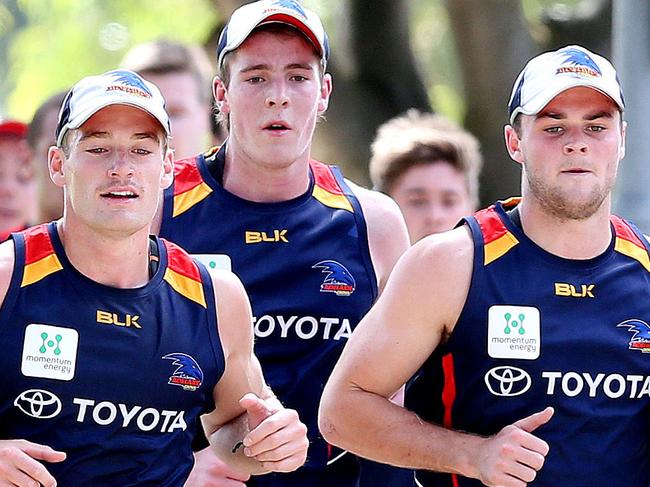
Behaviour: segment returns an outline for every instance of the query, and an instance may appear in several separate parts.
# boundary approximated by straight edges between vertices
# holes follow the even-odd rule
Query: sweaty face
[[[174,158],[179,159],[196,155],[207,149],[209,145],[210,133],[210,118],[211,108],[209,103],[202,94],[202,90],[206,90],[210,87],[199,86],[197,79],[188,72],[174,72],[165,74],[147,74],[146,78],[158,86],[165,100],[166,110],[170,118],[172,131],[171,146],[174,150]]]
[[[12,136],[0,136],[0,232],[24,226],[31,218],[32,204],[35,200],[36,188],[30,169],[30,153],[25,140]]]
[[[428,235],[452,229],[461,218],[470,214],[473,210],[473,206],[463,174],[449,163],[445,161],[433,161],[414,166],[406,170],[394,183],[390,194],[397,203],[404,214],[411,242],[414,243]]]
[[[99,111],[82,125],[72,145],[69,158],[64,158],[60,172],[61,176],[57,178],[52,156],[50,163],[55,174],[54,180],[65,185],[66,219],[77,221],[97,231],[130,234],[149,226],[157,207],[160,190],[171,182],[171,156],[163,153],[163,129],[153,118],[140,109],[123,105],[112,105]]]
[[[624,140],[625,128],[616,105],[609,97],[591,88],[577,87],[568,90],[557,96],[536,116],[522,116],[521,138],[517,141],[520,149],[518,160],[511,150],[511,155],[523,165],[522,195],[526,198],[532,198],[543,210],[561,219],[579,220],[588,218],[609,205],[612,189],[615,181],[619,160],[624,156]]]
[[[256,164],[274,168],[289,166],[298,160],[308,160],[312,137],[318,115],[326,109],[331,89],[331,79],[327,74],[321,84],[319,70],[319,60],[312,45],[299,33],[285,32],[268,32],[263,30],[254,33],[241,45],[228,61],[231,73],[229,86],[220,90],[218,85],[215,92],[218,104],[222,112],[229,115],[230,126],[229,137],[229,147],[242,158]]]

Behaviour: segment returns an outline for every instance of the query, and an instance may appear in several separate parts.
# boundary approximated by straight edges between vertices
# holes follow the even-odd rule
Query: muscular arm
[[[319,422],[320,430],[328,441],[362,456],[399,466],[456,473],[481,480],[488,485],[526,485],[509,473],[499,470],[504,454],[520,477],[528,476],[543,465],[544,445],[542,441],[526,432],[536,426],[528,423],[508,427],[493,438],[485,438],[450,430],[424,422],[413,413],[393,404],[386,398],[413,375],[446,335],[452,331],[467,297],[472,271],[473,246],[466,227],[452,231],[427,238],[408,250],[397,264],[382,296],[358,326],[348,343],[326,387],[322,398]],[[533,464],[532,468],[521,474],[519,462]],[[513,450],[524,455],[524,459],[507,457]],[[551,415],[547,414],[530,421],[546,421]],[[522,441],[526,447],[515,449]]]
[[[399,207],[391,198],[384,194],[362,188],[351,181],[347,181],[361,205],[367,223],[369,246],[372,262],[375,270],[380,291],[384,289],[389,276],[398,259],[409,246],[409,238],[405,222]]]
[[[293,471],[304,463],[307,449],[306,428],[299,420],[295,411],[284,409],[265,383],[259,362],[253,353],[253,337],[250,305],[240,281],[231,273],[222,271],[213,275],[213,279],[217,303],[218,325],[226,364],[224,373],[213,391],[216,407],[214,411],[202,417],[205,432],[217,456],[239,471],[254,474],[259,474],[271,471]]]

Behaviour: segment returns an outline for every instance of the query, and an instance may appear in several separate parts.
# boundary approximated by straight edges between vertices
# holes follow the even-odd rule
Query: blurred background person
[[[11,232],[24,229],[34,220],[36,211],[36,188],[31,167],[31,155],[29,147],[26,141],[27,125],[15,120],[0,118],[0,241],[5,241]]]
[[[59,219],[63,214],[63,190],[51,181],[48,168],[48,151],[50,146],[56,145],[55,134],[59,111],[66,95],[67,91],[62,91],[51,96],[40,105],[35,112],[28,128],[26,139],[31,151],[31,166],[34,173],[35,182],[37,189],[37,210],[36,217],[33,223],[43,223]]]
[[[162,39],[136,45],[126,53],[121,63],[121,67],[135,71],[158,86],[165,100],[166,109],[169,114],[172,128],[171,146],[174,150],[174,160],[197,155],[213,145],[220,144],[225,137],[225,132],[219,131],[216,136],[212,133],[218,126],[212,124],[213,107],[211,86],[214,75],[212,65],[205,52],[199,45],[182,43]]]
[[[478,178],[483,163],[478,141],[475,137],[453,122],[441,116],[412,109],[405,114],[394,118],[380,126],[371,148],[370,175],[375,188],[391,196],[397,203],[404,214],[411,242],[414,243],[428,235],[452,229],[461,218],[473,214],[478,204]]]

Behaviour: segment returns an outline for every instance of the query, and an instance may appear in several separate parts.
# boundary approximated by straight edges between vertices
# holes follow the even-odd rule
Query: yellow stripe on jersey
[[[615,251],[619,252],[627,256],[636,260],[643,265],[646,271],[650,272],[650,260],[646,251],[646,250],[627,240],[617,236],[615,243]]]
[[[213,191],[206,183],[202,182],[193,188],[180,194],[174,196],[173,213],[173,217],[180,215],[205,198]]]
[[[168,267],[165,272],[164,276],[164,280],[168,282],[175,291],[187,298],[199,304],[205,308],[207,308],[202,283],[176,272]]]
[[[21,287],[25,287],[39,281],[49,275],[62,269],[62,266],[56,254],[51,254],[31,264],[24,265],[23,277]]]
[[[508,232],[500,237],[484,245],[484,265],[487,265],[496,260],[508,252],[512,248],[518,244],[519,242],[513,234]]]
[[[319,201],[326,206],[334,208],[342,209],[354,213],[353,207],[348,200],[345,195],[332,193],[314,184],[314,187],[312,195]]]

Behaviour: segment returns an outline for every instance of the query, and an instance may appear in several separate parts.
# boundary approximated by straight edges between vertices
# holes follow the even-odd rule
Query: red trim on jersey
[[[494,206],[491,206],[476,213],[475,217],[479,224],[482,232],[485,244],[495,241],[509,232],[507,228],[498,215]]]
[[[344,196],[344,193],[332,172],[330,167],[327,165],[315,160],[310,160],[310,166],[314,175],[316,185],[330,193]]]
[[[182,194],[194,188],[204,182],[197,165],[195,156],[190,158],[182,159],[174,162],[174,171],[175,175],[174,190],[174,196]]]
[[[456,389],[454,363],[453,356],[450,352],[442,357],[442,364],[444,375],[444,384],[442,394],[442,401],[444,408],[444,412],[443,425],[450,430],[452,427],[452,413],[453,405],[455,401],[457,392]],[[452,483],[454,487],[459,487],[458,479],[456,474],[451,474]]]
[[[55,253],[47,228],[46,224],[42,224],[37,226],[29,228],[23,232],[25,243],[25,266],[41,260]]]
[[[455,375],[453,355],[450,353],[442,356],[442,364],[444,375],[444,384],[442,394],[442,401],[444,408],[444,414],[443,425],[447,428],[452,428],[452,410],[456,395]]]
[[[200,283],[202,282],[199,268],[187,252],[180,247],[173,243],[161,238],[167,250],[168,262],[167,267],[177,273],[192,280]]]
[[[616,237],[621,238],[633,244],[641,249],[645,252],[646,248],[640,239],[623,219],[615,215],[611,215],[610,220],[614,227],[616,235]]]

